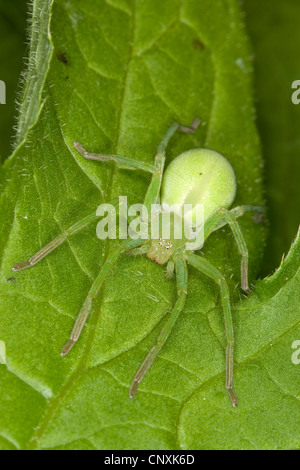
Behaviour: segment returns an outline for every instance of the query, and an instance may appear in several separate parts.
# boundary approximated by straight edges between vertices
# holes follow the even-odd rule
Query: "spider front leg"
[[[45,246],[35,254],[27,261],[16,264],[12,269],[14,272],[22,270],[26,268],[34,266],[36,264],[44,258],[55,249],[59,246],[71,235],[79,231],[85,227],[90,223],[95,220],[97,216],[95,211],[95,213],[91,214],[64,231],[57,237]]]
[[[145,197],[144,204],[148,211],[148,213],[151,209],[151,204],[159,203],[160,190],[164,166],[165,160],[165,154],[166,148],[171,138],[175,133],[178,130],[185,133],[194,133],[200,123],[199,119],[195,118],[191,124],[191,126],[185,126],[178,123],[174,123],[171,125],[158,146],[154,164],[143,162],[116,154],[97,154],[86,151],[79,142],[74,142],[74,146],[86,159],[102,161],[113,161],[120,168],[132,170],[140,170],[152,173],[152,178]]]
[[[130,389],[129,394],[130,398],[134,397],[137,391],[139,384],[142,380],[149,369],[168,338],[178,318],[184,307],[187,293],[187,277],[188,279],[186,262],[182,256],[178,256],[175,260],[175,265],[177,288],[177,293],[178,297],[174,307],[168,320],[160,332],[156,345],[151,349],[135,376]]]
[[[155,174],[157,173],[157,168],[153,165],[149,163],[136,160],[130,158],[115,154],[98,154],[89,152],[84,149],[82,145],[78,142],[74,142],[74,147],[87,159],[100,161],[104,162],[111,161],[115,162],[118,167],[131,170],[141,170]]]
[[[238,402],[237,398],[233,389],[233,364],[234,342],[234,336],[229,293],[227,283],[224,277],[217,269],[202,256],[201,257],[190,252],[191,253],[187,253],[187,261],[198,270],[212,279],[218,284],[220,288],[221,298],[225,321],[225,325],[227,341],[226,354],[226,388],[230,397],[233,406],[236,407]]]
[[[89,291],[85,301],[79,313],[69,339],[69,340],[63,348],[60,355],[65,356],[71,350],[75,343],[79,338],[88,316],[92,307],[93,300],[95,299],[99,292],[103,283],[109,272],[116,262],[121,254],[129,250],[135,249],[143,244],[143,241],[140,239],[133,239],[124,241],[111,252],[101,269],[98,275]]]

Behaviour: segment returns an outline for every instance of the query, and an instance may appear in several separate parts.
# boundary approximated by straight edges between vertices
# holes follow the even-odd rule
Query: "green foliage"
[[[50,18],[51,1],[35,0],[33,9],[42,11],[33,25],[35,33],[39,30],[35,68],[41,72],[37,80],[29,68],[24,97],[34,95],[33,103],[25,99],[19,128],[22,142],[5,165],[0,175],[1,255],[0,290],[0,339],[6,343],[7,365],[0,365],[0,446],[5,449],[94,449],[299,448],[296,425],[299,414],[299,371],[291,361],[291,344],[297,337],[297,319],[299,315],[299,238],[277,274],[260,282],[248,299],[241,299],[238,286],[240,259],[230,231],[226,227],[213,234],[204,247],[205,255],[228,277],[233,302],[236,339],[235,387],[240,400],[239,408],[233,409],[225,389],[225,334],[218,289],[213,283],[190,268],[189,292],[186,307],[171,336],[133,400],[128,399],[130,383],[145,354],[153,344],[177,295],[174,283],[166,278],[162,268],[144,257],[134,258],[123,256],[110,276],[96,301],[80,340],[66,358],[59,355],[91,284],[114,243],[97,240],[94,225],[75,235],[34,268],[14,275],[16,282],[7,282],[14,264],[27,258],[68,226],[118,195],[128,195],[129,204],[142,201],[150,179],[142,173],[115,169],[113,165],[87,161],[72,147],[77,139],[89,150],[120,154],[151,162],[163,133],[174,120],[189,124],[198,115],[203,123],[194,136],[176,135],[170,146],[167,163],[182,151],[196,146],[212,148],[226,156],[234,168],[237,178],[236,204],[262,204],[261,160],[251,95],[251,60],[237,1],[180,0],[85,0],[55,0]],[[253,280],[257,274],[263,250],[265,229],[262,224],[255,224],[249,214],[240,219],[250,253],[250,273]]]

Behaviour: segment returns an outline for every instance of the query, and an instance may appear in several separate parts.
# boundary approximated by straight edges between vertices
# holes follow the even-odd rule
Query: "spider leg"
[[[62,244],[69,236],[81,230],[91,222],[95,220],[97,216],[95,211],[94,213],[88,216],[74,224],[74,225],[67,229],[63,232],[57,237],[31,257],[28,261],[19,263],[15,265],[12,269],[14,271],[19,271],[24,269],[35,265],[45,257],[56,248]]]
[[[248,251],[247,246],[239,225],[236,218],[244,214],[246,210],[251,211],[261,209],[263,209],[258,206],[242,206],[235,208],[230,211],[222,208],[217,211],[207,222],[204,231],[205,229],[204,240],[209,236],[211,232],[216,230],[227,224],[229,225],[231,229],[235,239],[237,246],[241,256],[241,286],[244,291],[249,294],[251,292],[249,287],[248,280]]]
[[[220,288],[221,298],[225,321],[225,325],[227,341],[226,354],[226,388],[229,394],[233,406],[237,407],[237,398],[233,389],[233,363],[234,341],[234,336],[229,293],[227,283],[223,275],[207,260],[202,255],[201,257],[190,252],[191,253],[187,253],[187,261],[198,270],[212,279],[218,284]]]
[[[195,132],[195,131],[198,127],[200,123],[200,122],[199,118],[195,118],[191,124],[190,126],[184,126],[179,123],[174,123],[171,125],[162,139],[159,145],[157,150],[157,154],[165,154],[166,148],[170,140],[177,130],[181,131],[182,132],[191,134]]]
[[[187,268],[186,263],[183,257],[177,257],[175,260],[176,277],[177,285],[177,291],[178,297],[168,320],[162,329],[158,337],[156,345],[151,349],[135,376],[132,383],[129,393],[130,398],[134,397],[137,391],[139,384],[153,363],[156,357],[164,345],[172,330],[178,318],[184,307],[187,293]]]
[[[144,241],[144,244],[136,248],[134,248],[127,252],[128,255],[132,256],[136,256],[144,254],[146,254],[149,249],[150,245],[150,243]]]
[[[110,161],[114,161],[118,167],[131,170],[142,170],[153,174],[157,174],[158,172],[157,168],[153,165],[149,163],[136,160],[126,157],[119,155],[105,154],[101,154],[91,153],[85,150],[82,145],[78,142],[74,142],[74,146],[86,159],[102,161],[105,162]]]
[[[160,200],[160,192],[163,174],[164,165],[165,161],[165,156],[162,154],[156,154],[154,165],[157,171],[155,175],[154,173],[146,193],[144,201],[144,205],[150,214],[152,204],[159,204]]]
[[[91,309],[93,301],[99,292],[102,285],[111,268],[112,268],[118,259],[120,255],[126,251],[136,248],[142,245],[143,241],[140,239],[136,239],[132,240],[127,240],[123,242],[112,251],[105,262],[100,271],[97,277],[93,283],[89,291],[85,301],[79,313],[69,339],[68,341],[61,351],[61,355],[64,356],[69,352],[79,338],[83,328]]]
[[[194,133],[201,121],[196,117],[193,121],[190,127],[184,126],[178,123],[172,124],[166,133],[158,147],[154,165],[146,162],[143,162],[116,154],[98,154],[89,152],[83,148],[83,146],[78,142],[74,142],[74,147],[87,159],[102,161],[114,161],[118,167],[133,170],[141,170],[152,173],[153,176],[146,195],[144,203],[148,211],[151,209],[151,204],[159,203],[159,197],[164,165],[165,159],[165,151],[169,141],[176,131],[179,130],[186,133]]]
[[[251,292],[249,288],[248,279],[248,251],[247,246],[239,225],[236,219],[229,211],[225,210],[224,214],[227,221],[231,229],[233,234],[239,251],[241,256],[241,287],[245,292],[249,294]]]
[[[205,240],[212,232],[221,228],[228,223],[227,219],[221,214],[217,211],[206,223],[205,232]],[[234,208],[229,211],[235,218],[239,218],[247,212],[253,212],[259,216],[264,216],[265,212],[265,208],[261,206],[249,205],[242,205]]]
[[[167,146],[170,140],[177,130],[186,133],[194,133],[200,123],[200,119],[195,118],[192,123],[190,127],[184,126],[178,123],[173,123],[169,128],[165,134],[157,148],[157,153],[155,157],[154,165],[157,170],[157,173],[153,175],[152,179],[149,186],[145,198],[144,203],[149,213],[152,204],[160,204],[160,192],[163,174],[164,165],[165,161],[165,154]]]
[[[167,264],[166,272],[166,276],[168,279],[172,279],[174,275],[175,265],[174,260],[171,258],[170,258]]]

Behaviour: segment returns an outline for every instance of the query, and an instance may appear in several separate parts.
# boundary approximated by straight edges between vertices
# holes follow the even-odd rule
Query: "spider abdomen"
[[[176,205],[181,207],[185,204],[191,204],[193,208],[190,215],[191,221],[196,223],[196,206],[200,204],[204,205],[204,220],[206,220],[219,208],[229,208],[234,200],[236,189],[236,181],[234,172],[232,166],[224,156],[217,152],[209,149],[202,148],[185,151],[174,159],[167,168],[165,172],[162,184],[161,199],[162,207],[168,207]]]

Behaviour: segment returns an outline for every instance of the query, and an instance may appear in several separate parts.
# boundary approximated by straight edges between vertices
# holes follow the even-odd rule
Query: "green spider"
[[[261,206],[245,205],[229,210],[235,196],[236,188],[235,174],[230,164],[221,154],[209,149],[195,149],[187,151],[175,158],[164,173],[165,153],[169,140],[177,130],[187,133],[194,133],[200,123],[200,119],[195,119],[189,128],[177,123],[172,124],[161,141],[153,165],[118,155],[108,155],[89,153],[76,141],[74,147],[87,159],[103,161],[114,161],[118,167],[133,170],[143,170],[153,175],[145,197],[144,206],[151,211],[151,204],[160,204],[163,211],[175,204],[192,203],[193,207],[203,203],[204,209],[204,242],[213,231],[228,224],[233,232],[241,258],[241,287],[246,293],[250,292],[248,282],[248,253],[245,241],[236,219],[246,212],[263,212]],[[233,388],[233,366],[234,336],[229,291],[225,277],[203,255],[197,255],[187,247],[187,238],[176,239],[172,231],[169,239],[151,239],[147,240],[139,238],[120,240],[117,247],[110,253],[89,291],[85,301],[79,313],[69,340],[60,352],[63,357],[68,353],[78,339],[92,307],[93,301],[99,292],[105,278],[122,253],[136,254],[145,254],[160,265],[167,264],[167,274],[170,278],[175,270],[178,297],[169,317],[159,335],[156,343],[150,351],[133,379],[129,394],[133,399],[140,383],[164,345],[184,307],[188,288],[188,279],[187,262],[213,280],[219,285],[224,316],[227,342],[226,355],[226,387],[233,406],[237,406],[237,398]],[[13,271],[19,271],[36,264],[65,241],[67,237],[77,232],[96,219],[97,215],[93,213],[66,230],[28,260],[13,267]]]

